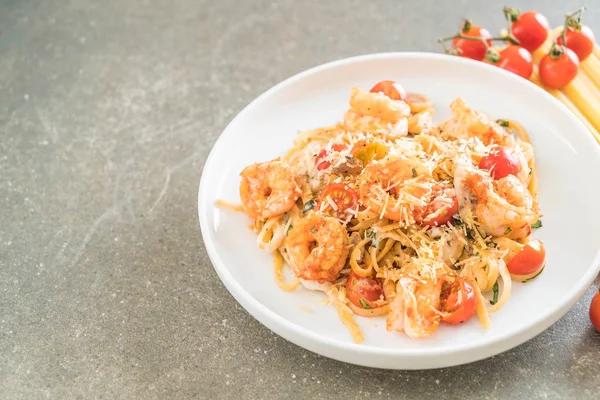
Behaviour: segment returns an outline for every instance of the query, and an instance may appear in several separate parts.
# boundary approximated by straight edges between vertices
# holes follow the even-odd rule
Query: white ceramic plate
[[[319,354],[346,362],[373,367],[397,369],[419,369],[452,366],[485,358],[517,346],[546,329],[568,311],[591,283],[600,268],[600,211],[599,202],[600,150],[583,125],[561,104],[541,89],[517,76],[485,64],[446,55],[418,53],[392,53],[362,56],[326,64],[301,73],[273,87],[247,106],[226,128],[212,150],[203,171],[199,192],[199,216],[204,242],[215,269],[229,291],[248,312],[270,329],[290,341]],[[546,244],[547,268],[536,280],[526,284],[515,283],[512,295],[507,305],[492,316],[492,328],[486,332],[475,318],[458,327],[442,326],[435,335],[426,339],[412,339],[403,334],[386,332],[384,319],[357,318],[366,339],[361,345],[354,344],[332,307],[323,306],[324,295],[301,288],[291,293],[281,291],[275,283],[272,270],[272,257],[257,248],[255,234],[247,228],[251,222],[245,214],[216,208],[213,203],[219,198],[239,203],[239,172],[251,163],[273,159],[286,151],[299,130],[331,124],[340,120],[348,105],[350,88],[355,86],[368,90],[375,82],[390,78],[401,83],[406,90],[425,94],[433,99],[438,121],[449,117],[449,103],[459,95],[475,108],[498,118],[510,118],[521,122],[531,135],[539,165],[541,209],[543,213],[543,227],[534,233]]]

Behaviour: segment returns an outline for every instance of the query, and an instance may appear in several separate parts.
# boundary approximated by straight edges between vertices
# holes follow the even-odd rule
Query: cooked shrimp
[[[403,331],[409,336],[415,338],[420,338],[429,336],[435,333],[440,322],[440,315],[436,312],[439,308],[440,304],[440,297],[443,279],[439,279],[437,283],[426,281],[417,280],[411,277],[401,277],[396,288],[396,295],[390,306],[390,311],[387,317],[386,326],[388,330]]]
[[[520,180],[513,175],[507,175],[507,176],[496,181],[495,182],[497,192],[511,204],[515,206],[522,206],[530,209],[534,207],[534,200],[530,193]]]
[[[300,195],[301,191],[295,179],[294,174],[288,165],[279,161],[270,161],[272,162],[259,163],[251,165],[245,168],[240,174],[242,178],[240,184],[240,195],[245,211],[251,218],[256,219],[268,218],[279,215],[291,209]]]
[[[513,147],[515,142],[514,137],[487,115],[476,111],[466,104],[466,102],[459,97],[451,103],[451,107],[452,115],[450,119],[443,123],[441,127],[444,136],[459,139],[466,139],[470,137],[478,137],[485,145],[489,145],[493,143]]]
[[[513,239],[518,239],[526,237],[531,233],[531,224],[535,223],[541,216],[538,211],[538,207],[531,195],[518,178],[511,175],[494,182],[490,176],[461,162],[456,168],[454,182],[459,204],[459,213],[462,218],[468,217],[474,213],[485,232],[493,236],[503,236]]]
[[[404,137],[408,135],[408,118],[400,118],[396,123],[391,123],[387,121],[383,121],[379,118],[361,114],[349,108],[344,115],[344,125],[348,131],[355,132],[367,132],[372,135],[378,136],[386,140],[390,140],[392,141]]]
[[[405,102],[398,100],[393,100],[387,96],[381,93],[370,93],[357,88],[353,88],[350,97],[350,104],[351,110],[360,115],[378,118],[385,122],[388,122],[393,124],[410,115],[410,108]]]
[[[395,221],[414,221],[413,213],[414,207],[422,207],[427,205],[425,197],[432,190],[428,182],[430,175],[429,171],[415,159],[406,159],[391,157],[380,163],[372,163],[365,168],[359,177],[360,201],[364,206],[369,207],[380,215]]]
[[[335,218],[319,214],[311,211],[309,214],[295,222],[288,234],[285,244],[288,259],[297,277],[308,280],[315,280],[321,283],[326,282],[332,282],[336,280],[340,271],[345,265],[348,254],[348,236],[345,229]]]
[[[433,125],[432,115],[429,111],[425,111],[420,113],[414,114],[408,117],[408,132],[415,134],[419,134],[427,132],[431,130]]]

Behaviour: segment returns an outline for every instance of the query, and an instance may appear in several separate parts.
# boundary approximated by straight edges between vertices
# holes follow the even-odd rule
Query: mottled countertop
[[[600,391],[600,335],[592,330],[587,314],[593,289],[561,320],[533,340],[496,357],[465,366],[429,371],[389,371],[363,368],[320,357],[282,339],[258,323],[237,304],[217,278],[204,248],[197,220],[197,188],[204,161],[224,126],[250,101],[273,84],[309,67],[344,57],[373,52],[409,50],[440,51],[434,38],[453,33],[462,15],[468,15],[496,30],[502,26],[501,1],[375,0],[296,1],[88,0],[3,0],[0,9],[0,398],[357,398],[564,398],[593,399]],[[555,25],[565,12],[580,7],[580,1],[513,1],[517,7],[542,9]],[[596,0],[589,0],[588,24],[600,34],[600,9]]]

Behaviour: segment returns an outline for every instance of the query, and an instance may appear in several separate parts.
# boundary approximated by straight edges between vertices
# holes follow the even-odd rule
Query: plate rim
[[[213,145],[203,167],[198,190],[198,215],[203,242],[215,271],[230,293],[243,308],[262,324],[284,338],[302,347],[334,359],[355,364],[377,367],[371,363],[349,361],[316,349],[324,346],[361,355],[377,356],[394,358],[419,356],[421,357],[463,355],[465,359],[459,362],[447,363],[432,368],[464,364],[493,356],[517,346],[540,334],[566,314],[581,297],[593,282],[600,269],[600,245],[593,260],[586,271],[572,288],[563,294],[560,307],[551,308],[530,320],[515,331],[506,333],[483,342],[465,343],[455,347],[433,348],[386,348],[341,341],[318,334],[309,329],[285,319],[262,304],[249,293],[234,279],[221,259],[212,240],[207,240],[207,233],[211,228],[208,221],[203,218],[211,205],[204,199],[208,199],[206,181],[216,154],[228,135],[229,128],[235,121],[251,111],[272,93],[316,73],[348,64],[369,60],[407,58],[419,58],[431,61],[440,60],[454,62],[472,67],[492,70],[508,79],[517,80],[525,87],[538,92],[563,112],[580,131],[588,130],[581,121],[563,104],[544,90],[533,83],[497,67],[472,60],[444,54],[423,52],[385,52],[359,55],[327,62],[299,72],[269,88],[251,101],[229,122]],[[600,161],[600,148],[590,135],[585,135],[596,156]],[[309,344],[299,342],[292,334],[301,336],[314,342]]]

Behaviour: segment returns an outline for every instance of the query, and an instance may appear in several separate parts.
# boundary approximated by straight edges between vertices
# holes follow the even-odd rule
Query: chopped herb
[[[289,233],[289,232],[292,228],[293,227],[292,224],[290,224],[287,229],[286,233],[286,237]]]
[[[529,169],[529,175],[533,174],[532,173],[532,169]]]
[[[363,308],[366,309],[371,309],[372,307],[368,305],[366,301],[365,302],[364,298],[361,298],[359,301]]]
[[[317,230],[316,226],[312,226],[314,227],[311,227],[310,232],[313,233],[313,234],[317,232]]]
[[[468,239],[472,240],[474,239],[473,235],[472,235],[470,230],[467,230],[466,234]]]
[[[506,235],[512,232],[512,230],[509,226],[505,231],[504,234]]]
[[[507,128],[509,127],[509,122],[506,120],[502,119],[498,119],[496,122],[501,126]]]
[[[453,215],[452,218],[457,226],[459,226],[463,225],[463,221],[460,218],[459,214],[457,213]]]
[[[542,222],[543,221],[539,220],[537,221],[533,224],[531,224],[531,228],[536,229],[542,227]]]
[[[367,231],[365,235],[366,237],[371,239],[371,244],[373,247],[377,247],[379,243],[379,241],[377,237],[377,232],[374,230],[369,230],[371,231]]]
[[[536,278],[537,277],[543,272],[544,268],[542,268],[537,274],[532,277],[527,279],[522,282],[523,283],[529,282],[530,281]]]
[[[417,177],[417,170],[414,168],[412,168],[412,176],[413,178]]]
[[[302,213],[305,213],[314,208],[315,204],[315,201],[312,199],[308,201],[304,204],[302,211]]]
[[[496,281],[492,288],[493,290],[493,298],[490,302],[491,305],[495,305],[498,302],[499,290],[498,282]]]

